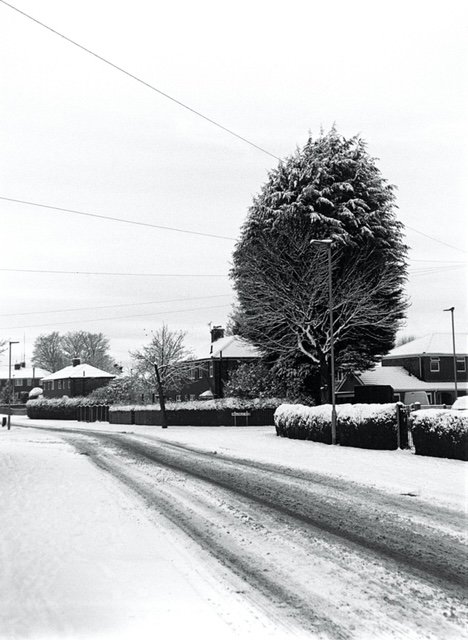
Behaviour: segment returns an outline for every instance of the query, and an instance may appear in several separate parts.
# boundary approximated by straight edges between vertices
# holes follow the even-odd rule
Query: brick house
[[[87,364],[81,364],[79,358],[72,360],[72,365],[66,367],[58,371],[43,378],[41,382],[44,392],[44,398],[56,398],[64,396],[72,397],[81,396],[86,396],[96,389],[106,385],[117,376]]]
[[[26,402],[29,393],[32,389],[41,385],[41,379],[45,376],[49,375],[49,372],[38,367],[28,366],[24,363],[17,363],[12,365],[11,369],[12,389],[12,400],[15,402]],[[9,375],[9,369],[8,365],[0,365],[0,394],[7,387]]]
[[[381,366],[365,372],[348,374],[338,381],[337,394],[341,401],[349,401],[355,386],[364,385],[390,385],[394,390],[396,399],[405,402],[405,397],[418,391],[426,393],[430,404],[452,404],[455,399],[452,333],[434,333],[411,341],[395,348],[382,358]],[[456,359],[458,396],[466,395],[468,391],[468,333],[459,333],[456,337]]]
[[[225,336],[223,327],[216,326],[211,329],[211,343],[209,351],[201,357],[187,362],[186,364],[189,369],[189,378],[179,390],[166,389],[166,398],[177,401],[201,399],[222,398],[224,385],[229,378],[229,374],[237,368],[240,364],[252,362],[259,358],[258,349],[237,335]]]

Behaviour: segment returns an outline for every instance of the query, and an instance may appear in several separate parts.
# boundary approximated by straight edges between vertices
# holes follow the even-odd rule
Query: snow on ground
[[[411,500],[427,501],[459,510],[465,509],[467,492],[466,462],[416,456],[410,451],[372,451],[278,438],[273,427],[172,427],[132,426],[66,421],[43,421],[14,416],[12,430],[0,429],[0,634],[0,638],[64,639],[185,638],[274,638],[297,637],[291,628],[287,633],[263,611],[237,593],[235,586],[195,544],[155,511],[150,511],[110,475],[104,473],[60,437],[60,429],[131,433],[145,438],[178,443],[199,450],[342,478],[393,493],[412,494]]]
[[[150,516],[115,480],[100,471],[74,449],[52,433],[12,427],[11,431],[0,430],[0,624],[0,638],[66,639],[71,638],[204,638],[280,638],[272,623],[243,601],[230,586],[214,579],[205,562],[190,549],[190,542],[178,540],[176,532],[154,514]]]
[[[467,464],[463,461],[417,456],[411,451],[377,451],[347,447],[332,446],[324,444],[277,437],[273,427],[170,427],[164,430],[157,426],[113,425],[106,423],[82,423],[71,421],[53,421],[56,428],[70,428],[121,431],[158,438],[183,444],[202,450],[214,451],[240,458],[283,465],[289,467],[339,477],[394,493],[412,493],[417,498],[464,510],[467,506],[468,486]],[[51,421],[31,420],[14,416],[17,424],[44,426]]]

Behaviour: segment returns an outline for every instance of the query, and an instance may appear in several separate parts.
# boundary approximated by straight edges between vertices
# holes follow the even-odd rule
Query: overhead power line
[[[404,226],[412,231],[421,235],[438,243],[464,253],[468,253],[468,250],[464,249],[461,248],[448,243],[416,229],[406,224],[404,224]]]
[[[129,77],[190,112],[254,148],[275,159],[281,161],[279,157],[229,128],[225,126],[165,92],[105,58],[58,31],[4,0],[0,0],[3,4],[32,21],[97,59]]]
[[[4,196],[0,196],[0,200],[42,208],[57,212],[83,216],[117,222],[147,227],[194,235],[235,241],[235,238],[215,234],[184,229],[151,223],[116,217],[87,212],[30,201],[12,198]]]
[[[40,273],[51,274],[93,275],[114,276],[148,277],[196,277],[200,278],[223,277],[228,277],[228,274],[206,274],[184,273],[142,273],[120,272],[105,272],[56,270],[4,268],[0,268],[0,272]]]
[[[94,310],[128,307],[132,307],[159,304],[163,304],[177,302],[188,302],[194,300],[211,299],[225,297],[229,297],[233,294],[222,294],[218,295],[201,296],[186,298],[188,297],[174,299],[151,301],[128,303],[109,305],[90,306],[86,307],[65,308],[48,310],[22,312],[14,313],[0,314],[0,317],[22,316],[33,315],[41,315],[53,313],[63,313],[75,311]]]
[[[30,15],[4,0],[0,0],[1,3],[57,36],[61,38],[104,63],[122,73],[197,116],[251,146],[271,157],[281,162],[281,158],[271,152],[202,113],[170,95],[93,51]],[[450,244],[423,232],[406,224],[406,228],[438,243],[467,254],[468,250],[463,249]],[[60,210],[83,215],[106,218],[106,216],[99,216],[96,214],[88,214],[84,212],[62,209],[39,204],[36,206],[43,206],[47,208]],[[197,235],[210,235],[178,229],[169,229],[174,231],[178,231],[186,233],[197,233]],[[144,223],[132,222],[130,223],[139,224],[146,226],[157,226]],[[131,222],[127,220],[114,218],[113,220],[123,222]],[[221,237],[224,239],[233,239],[231,238]],[[36,204],[34,203],[29,203],[23,202],[26,204]],[[170,227],[159,227],[168,229]]]
[[[8,197],[0,195],[0,200],[4,201],[47,209],[53,211],[78,215],[110,221],[123,223],[146,227],[172,231],[182,233],[226,240],[235,241],[237,238],[215,234],[184,229],[176,227],[172,227],[111,216],[104,216],[104,215],[56,206],[49,205],[41,203]],[[468,253],[465,250],[440,240],[416,229],[408,225],[403,225],[407,228],[436,242],[465,253]],[[410,259],[411,262],[426,262],[457,263],[462,261],[423,260]]]
[[[182,309],[161,311],[142,314],[137,314],[115,317],[117,316],[105,317],[83,320],[75,320],[56,322],[52,321],[48,323],[28,325],[16,326],[0,327],[0,330],[17,330],[29,328],[37,328],[70,324],[82,324],[90,322],[109,321],[116,321],[120,320],[163,315],[175,313],[191,312],[201,310],[205,310],[223,308],[231,305],[229,303],[224,303],[226,304],[209,306],[193,307]]]
[[[453,264],[457,264],[463,265],[468,264],[468,261],[445,260],[441,260],[435,259],[437,260],[430,259],[426,260],[422,259],[413,259],[409,258],[410,263],[411,262],[432,263]]]

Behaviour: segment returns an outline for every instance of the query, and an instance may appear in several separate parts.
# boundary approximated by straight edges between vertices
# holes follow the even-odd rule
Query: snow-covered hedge
[[[269,399],[252,400],[248,399],[227,398],[218,400],[182,402],[175,403],[171,402],[166,402],[166,413],[167,421],[170,426],[183,426],[187,425],[196,426],[250,426],[269,425],[273,424],[273,414],[277,406],[281,404],[281,400]],[[109,409],[109,423],[116,424],[161,425],[162,417],[159,405],[137,406],[114,406]]]
[[[374,449],[396,449],[398,445],[398,431],[397,402],[388,404],[349,404],[337,406],[337,441],[340,445]],[[302,405],[294,405],[284,404],[277,408],[274,418],[277,435],[291,438],[302,439],[331,444],[331,405],[324,405],[313,407]]]
[[[412,412],[410,419],[410,426],[416,454],[464,460],[468,460],[468,412],[441,409],[435,410],[428,409]]]
[[[81,405],[90,403],[87,398],[79,397],[71,398],[63,397],[61,398],[42,398],[31,400],[26,403],[26,408],[27,416],[32,419],[46,419],[69,420],[75,420],[77,417],[77,408]]]
[[[261,399],[243,399],[231,397],[222,399],[176,402],[166,401],[165,405],[167,410],[175,411],[188,410],[222,410],[220,409],[243,410],[266,409],[268,408],[275,409],[285,401],[277,398]],[[149,405],[114,405],[110,407],[110,412],[125,411],[160,411],[159,404],[151,404]]]

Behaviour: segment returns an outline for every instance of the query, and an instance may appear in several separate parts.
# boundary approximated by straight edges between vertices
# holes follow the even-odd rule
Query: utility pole
[[[158,389],[159,402],[160,404],[162,428],[167,428],[167,417],[165,405],[164,392],[157,363],[155,361],[154,366]]]
[[[455,338],[454,315],[454,311],[455,307],[453,306],[442,311],[450,311],[451,313],[452,336],[453,352],[453,361],[454,377],[455,397],[456,401],[458,397],[457,374],[457,368],[456,349]]]
[[[327,249],[328,267],[328,287],[329,309],[330,341],[330,364],[331,386],[331,401],[332,405],[331,426],[332,445],[336,445],[336,424],[337,420],[336,411],[335,384],[335,368],[334,345],[333,309],[334,303],[333,299],[332,276],[332,247],[333,241],[330,239],[313,239],[309,242],[318,249]]]
[[[11,404],[12,396],[11,363],[11,345],[20,343],[18,341],[9,341],[9,357],[8,380],[8,412],[7,429],[10,430],[11,428]]]

